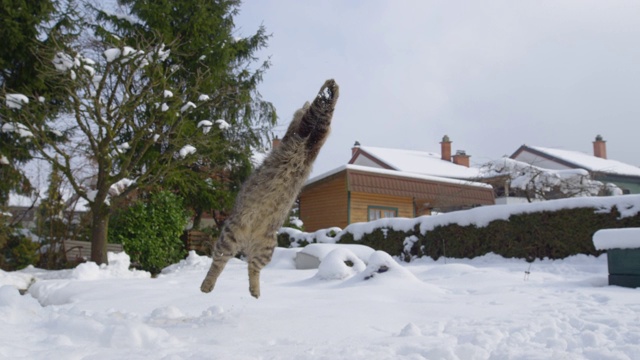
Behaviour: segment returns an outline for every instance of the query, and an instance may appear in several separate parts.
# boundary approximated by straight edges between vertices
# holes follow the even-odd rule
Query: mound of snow
[[[0,286],[6,285],[10,285],[18,289],[27,289],[34,280],[34,276],[30,274],[22,272],[6,272],[0,269]]]
[[[196,271],[207,270],[210,268],[212,261],[211,257],[198,255],[195,251],[191,250],[188,254],[187,258],[179,261],[177,264],[173,264],[161,270],[161,274],[164,275],[183,272],[185,271],[196,270]]]
[[[103,264],[99,266],[93,262],[88,262],[80,264],[72,271],[70,278],[80,280],[92,280],[116,278],[150,278],[151,274],[145,271],[141,271],[134,269],[130,270],[129,268],[131,264],[129,255],[123,252],[117,253],[107,252],[109,265]]]
[[[267,267],[271,268],[284,269],[296,269],[296,265],[295,261],[297,253],[302,249],[298,248],[292,248],[294,249],[276,247],[271,260]]]
[[[340,280],[348,278],[364,270],[366,266],[362,260],[353,252],[346,248],[336,248],[321,260],[316,277],[325,280]],[[352,265],[350,266],[346,263],[348,262]]]
[[[367,266],[363,271],[349,279],[349,282],[359,282],[369,280],[375,280],[376,282],[381,278],[393,279],[394,282],[398,280],[420,281],[408,270],[404,267],[400,265],[387,253],[383,251],[376,251],[369,257]]]
[[[374,253],[374,249],[364,245],[354,244],[309,244],[296,254],[295,263],[297,269],[307,269],[318,268],[325,257],[331,252],[336,249],[346,249],[356,255],[360,260],[366,264],[370,256]]]

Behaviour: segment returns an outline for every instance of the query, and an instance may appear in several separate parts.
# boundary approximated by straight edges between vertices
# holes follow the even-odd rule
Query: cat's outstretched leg
[[[216,243],[214,247],[212,256],[213,260],[212,264],[206,276],[201,285],[201,292],[208,293],[212,291],[219,276],[228,262],[237,252],[234,245],[235,240],[232,242],[229,240],[234,238],[231,234],[223,232],[219,239]]]
[[[307,161],[310,163],[314,161],[320,149],[326,140],[328,135],[333,114],[339,95],[339,87],[333,79],[325,81],[318,94],[311,104],[306,107],[305,112],[300,119],[297,132],[300,136],[306,139],[308,154]]]
[[[259,251],[255,251],[249,254],[248,261],[249,287],[251,295],[257,299],[260,295],[260,272],[271,260],[276,242],[276,238],[261,242],[263,243],[273,243],[273,246],[267,246]]]

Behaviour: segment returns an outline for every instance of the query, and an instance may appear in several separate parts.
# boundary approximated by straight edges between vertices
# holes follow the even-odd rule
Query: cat
[[[305,103],[303,107],[296,111],[286,133],[279,146],[273,148],[260,167],[253,172],[243,185],[237,197],[233,210],[223,226],[220,236],[213,247],[212,256],[213,262],[201,286],[201,291],[207,293],[212,291],[219,276],[230,259],[240,252],[244,254],[248,263],[249,289],[251,295],[257,299],[260,295],[260,286],[259,279],[261,269],[270,262],[277,243],[277,231],[283,224],[294,202],[311,171],[312,165],[329,134],[332,117],[339,95],[339,85],[331,78],[325,82],[311,104]]]

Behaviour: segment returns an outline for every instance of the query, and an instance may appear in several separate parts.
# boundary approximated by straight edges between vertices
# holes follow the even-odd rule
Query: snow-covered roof
[[[614,160],[600,158],[592,155],[581,152],[568,150],[550,148],[534,146],[526,146],[529,148],[556,158],[593,172],[597,172],[631,176],[640,176],[640,167],[635,166]]]
[[[460,179],[475,179],[479,177],[479,169],[455,164],[455,163],[441,159],[441,154],[422,151],[385,148],[364,146],[360,146],[360,150],[375,157],[395,170],[404,172]]]
[[[397,177],[407,178],[421,180],[433,181],[452,184],[470,186],[492,189],[491,185],[483,183],[466,180],[460,180],[444,177],[419,174],[409,172],[376,168],[367,166],[348,164],[337,168],[310,179],[305,184],[305,186],[309,185],[345,170],[352,170],[374,174],[389,175]]]

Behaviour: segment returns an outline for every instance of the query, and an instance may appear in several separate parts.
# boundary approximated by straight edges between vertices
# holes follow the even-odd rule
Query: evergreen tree
[[[74,38],[74,2],[67,0],[64,5],[54,0],[31,1],[23,0],[0,0],[0,87],[3,93],[15,93],[24,94],[30,98],[48,102],[52,105],[46,110],[51,114],[55,113],[59,102],[43,74],[42,54],[47,53],[53,47],[63,47]],[[19,135],[20,131],[9,124],[5,126],[7,121],[0,116],[0,205],[6,203],[10,192],[27,195],[32,189],[29,181],[22,170],[23,165],[31,159],[32,143],[23,136]],[[37,114],[41,122],[44,114]],[[0,106],[7,106],[6,99]]]
[[[222,119],[231,126],[225,131],[216,131],[202,143],[197,145],[198,151],[194,161],[171,173],[162,181],[165,187],[178,192],[185,200],[186,205],[195,211],[194,226],[198,226],[203,211],[224,211],[230,208],[241,183],[251,171],[251,157],[254,150],[264,148],[263,140],[268,140],[268,131],[276,123],[276,113],[271,103],[262,100],[257,88],[269,63],[255,64],[255,52],[266,46],[268,37],[263,26],[254,34],[245,38],[235,38],[233,17],[239,12],[240,1],[234,0],[215,1],[201,0],[178,2],[168,0],[150,1],[125,0],[121,2],[139,22],[133,22],[103,13],[103,19],[109,19],[123,34],[141,34],[146,39],[160,38],[161,42],[176,44],[167,62],[176,68],[178,78],[186,81],[177,89],[181,94],[194,97],[202,95],[209,97],[209,102],[193,110],[192,127],[203,121]],[[197,88],[198,93],[191,93]]]
[[[260,100],[255,88],[266,65],[255,71],[249,71],[251,52],[263,45],[264,33],[254,40],[236,41],[231,40],[232,19],[237,2],[210,3],[213,8],[191,8],[182,2],[177,4],[199,15],[204,11],[209,11],[206,17],[218,18],[227,40],[218,42],[203,55],[202,49],[197,55],[189,44],[204,34],[194,33],[192,37],[163,38],[162,32],[140,22],[130,16],[118,16],[88,11],[82,23],[94,30],[94,37],[88,36],[72,48],[62,46],[42,56],[45,69],[41,72],[45,79],[53,79],[50,90],[60,98],[57,103],[64,116],[49,111],[53,103],[18,94],[0,93],[0,98],[7,106],[0,108],[1,114],[18,135],[32,143],[38,154],[55,166],[70,183],[77,195],[89,202],[91,213],[92,262],[107,263],[106,248],[108,224],[112,207],[136,189],[144,189],[158,183],[192,191],[199,188],[186,186],[197,169],[208,176],[198,177],[198,186],[209,186],[209,199],[219,196],[229,198],[223,191],[249,168],[248,155],[252,146],[260,146],[262,133],[272,125],[275,115],[271,105]],[[206,62],[207,57],[226,59],[226,69],[222,60]],[[45,124],[38,120],[42,116],[48,120]],[[208,197],[198,194],[198,201]]]

